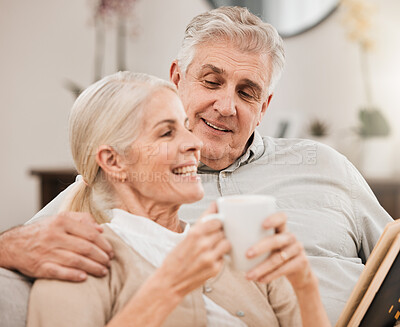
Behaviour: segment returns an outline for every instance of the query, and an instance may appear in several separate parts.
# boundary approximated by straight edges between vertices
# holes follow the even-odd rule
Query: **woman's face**
[[[164,88],[153,93],[144,109],[143,123],[140,135],[132,145],[128,152],[127,158],[127,182],[138,196],[155,200],[159,203],[178,204],[195,202],[201,199],[204,193],[200,179],[197,175],[197,170],[202,142],[187,129],[188,121],[182,103],[177,95],[171,90]]]

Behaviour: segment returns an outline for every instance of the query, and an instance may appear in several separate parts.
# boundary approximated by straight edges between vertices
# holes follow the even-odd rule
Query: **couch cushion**
[[[14,327],[24,327],[26,323],[26,318],[29,295],[32,284],[32,280],[16,272],[0,268],[0,308],[1,326]]]

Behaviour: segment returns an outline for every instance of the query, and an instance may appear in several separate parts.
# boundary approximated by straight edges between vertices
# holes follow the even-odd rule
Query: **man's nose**
[[[235,94],[233,91],[227,90],[223,91],[221,90],[219,97],[214,103],[214,109],[218,111],[219,112],[221,116],[232,116],[236,115],[236,107]]]

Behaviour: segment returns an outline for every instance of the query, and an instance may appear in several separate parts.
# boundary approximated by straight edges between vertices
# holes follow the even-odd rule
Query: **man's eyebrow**
[[[201,71],[203,71],[207,69],[211,69],[214,72],[218,74],[223,74],[225,71],[222,69],[211,64],[206,64],[201,67]]]
[[[156,123],[153,127],[153,128],[159,125],[164,123],[175,124],[176,122],[175,120],[171,119],[166,119],[161,121],[160,121]]]

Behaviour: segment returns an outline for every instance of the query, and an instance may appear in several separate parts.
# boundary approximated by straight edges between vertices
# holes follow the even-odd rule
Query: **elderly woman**
[[[283,263],[271,262],[271,276],[286,274],[293,287],[284,276],[267,283],[247,281],[243,274],[224,265],[223,256],[229,252],[230,244],[224,237],[221,224],[218,220],[201,221],[189,230],[189,225],[179,219],[177,213],[180,205],[197,201],[203,197],[203,188],[196,173],[202,143],[187,129],[187,116],[172,84],[150,76],[125,72],[121,72],[102,79],[83,92],[74,104],[70,118],[70,140],[74,161],[82,178],[64,204],[63,210],[91,213],[99,223],[103,223],[104,233],[113,246],[115,255],[108,275],[102,278],[89,277],[84,283],[76,283],[42,279],[35,282],[31,292],[27,326],[34,326],[217,326],[301,326],[323,326],[328,324],[319,296],[315,280],[301,246],[296,256]],[[270,238],[280,239],[272,250],[278,251],[285,247],[298,245],[294,237],[283,230],[286,223],[284,215],[275,215],[266,221],[279,232]]]

